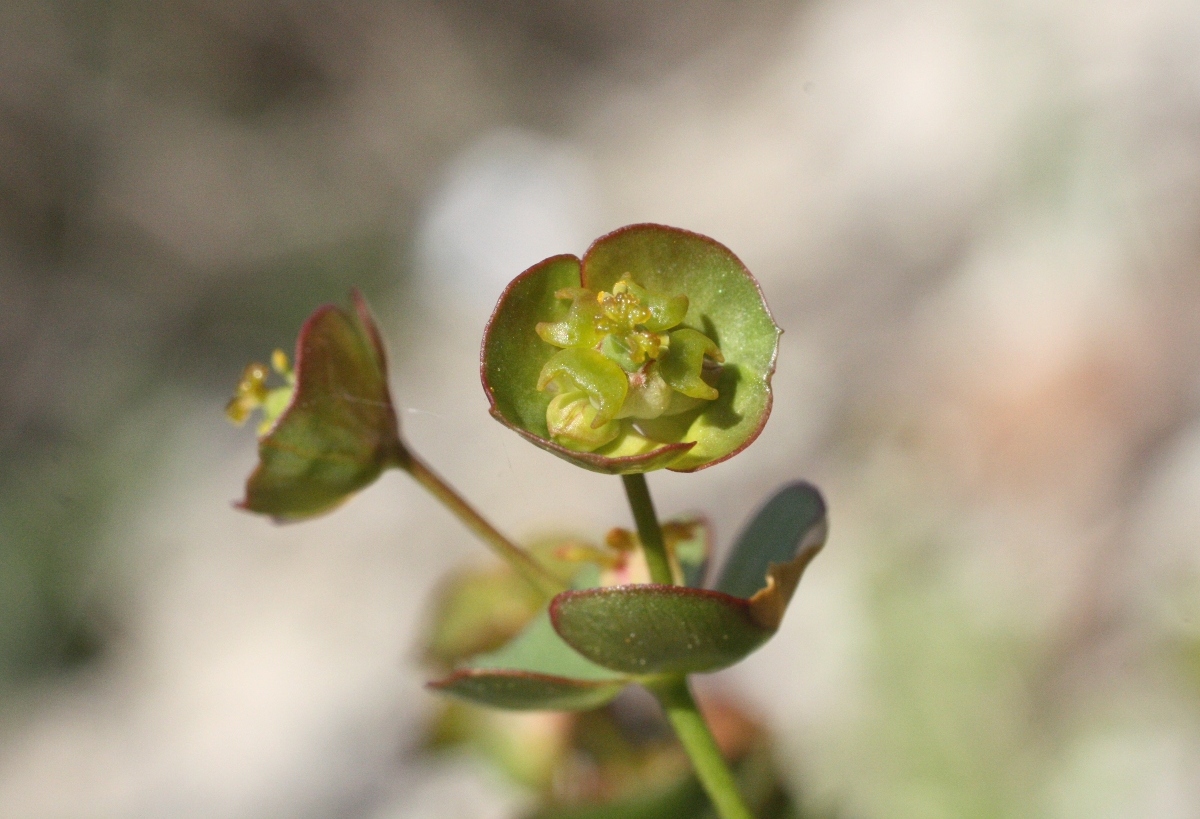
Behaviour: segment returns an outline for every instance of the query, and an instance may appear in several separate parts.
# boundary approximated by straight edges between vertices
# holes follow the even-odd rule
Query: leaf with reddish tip
[[[332,510],[355,492],[374,481],[385,467],[401,464],[406,458],[388,388],[384,348],[369,310],[358,291],[353,292],[353,313],[329,304],[318,309],[305,322],[296,345],[296,388],[288,407],[259,443],[260,463],[248,479],[242,509],[270,515],[280,521],[302,519]]]
[[[553,599],[550,609],[553,626],[566,643],[592,662],[614,671],[638,675],[670,673],[683,674],[717,670],[736,663],[764,643],[774,632],[754,621],[748,601],[715,591],[653,584],[642,584],[564,592]]]
[[[692,673],[718,670],[738,662],[768,640],[778,628],[803,571],[823,545],[827,531],[826,508],[819,492],[811,484],[799,482],[785,486],[755,515],[740,536],[715,590],[648,584],[569,591],[556,596],[549,607],[553,625],[565,642],[585,657],[603,667],[629,674]]]
[[[743,530],[723,568],[716,590],[749,600],[752,615],[764,628],[777,629],[804,570],[824,545],[828,530],[826,506],[820,492],[811,484],[801,481],[784,486],[759,510]]]

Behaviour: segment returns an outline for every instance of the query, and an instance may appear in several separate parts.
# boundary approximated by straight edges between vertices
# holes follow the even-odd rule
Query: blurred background
[[[705,683],[747,704],[771,726],[787,778],[806,807],[862,819],[1200,817],[1200,48],[1200,10],[1191,2],[909,0],[362,2],[67,0],[0,4],[0,816],[33,818],[508,817],[529,798],[476,759],[420,757],[412,747],[434,707],[417,650],[432,592],[447,569],[489,556],[403,474],[390,474],[336,513],[309,524],[281,528],[230,508],[255,460],[254,433],[228,425],[221,411],[246,363],[291,345],[305,315],[359,285],[374,305],[390,348],[393,388],[407,440],[509,533],[522,538],[570,528],[590,538],[630,521],[618,481],[581,471],[528,445],[489,418],[476,371],[481,329],[503,285],[524,268],[630,222],[655,221],[706,233],[731,247],[761,280],[783,335],[773,416],[758,443],[734,460],[694,475],[651,476],[661,513],[707,510],[723,547],[777,483],[806,476],[827,491],[833,530],[776,639],[742,665]]]

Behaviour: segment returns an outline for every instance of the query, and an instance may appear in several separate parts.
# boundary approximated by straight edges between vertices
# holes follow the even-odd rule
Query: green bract
[[[607,702],[633,681],[633,677],[596,664],[566,644],[553,627],[545,607],[520,633],[496,650],[480,652],[469,658],[455,657],[456,670],[447,677],[429,685],[435,690],[477,703],[514,710],[587,710]],[[573,573],[578,588],[586,588],[600,582],[619,582],[639,547],[635,533],[615,528],[609,534],[604,548],[567,540],[552,551],[576,567]],[[681,579],[698,582],[707,563],[710,535],[703,519],[689,518],[665,523],[664,536]],[[479,617],[474,624],[477,642],[489,632],[505,607],[496,605],[496,595],[479,596],[478,606],[490,609],[486,626]],[[436,639],[447,632],[447,622],[438,622],[431,637],[431,648],[446,642]],[[443,621],[453,609],[443,608]],[[469,642],[460,638],[458,644]]]
[[[614,474],[644,472],[664,467],[677,471],[694,471],[731,457],[753,441],[765,423],[771,408],[770,380],[774,367],[779,333],[755,280],[732,252],[712,239],[676,228],[647,224],[625,227],[597,240],[581,259],[568,255],[549,258],[519,275],[502,294],[485,333],[480,371],[493,416],[537,445],[587,469]]]
[[[685,674],[718,670],[738,662],[769,639],[777,630],[805,569],[824,544],[827,532],[826,507],[818,490],[809,483],[799,482],[782,487],[756,514],[741,533],[713,590],[651,584],[631,585],[564,592],[555,597],[550,606],[551,619],[558,634],[581,655],[604,668],[632,675]]]
[[[431,684],[432,688],[447,694],[497,707],[519,710],[577,710],[594,708],[615,697],[630,680],[626,677],[593,663],[573,650],[554,631],[544,611],[514,640],[497,651],[475,657],[467,666],[457,670],[447,678]]]
[[[588,588],[581,572],[576,589],[562,593],[519,635],[498,651],[476,656],[432,688],[491,706],[514,709],[574,710],[592,708],[614,697],[626,684],[652,681],[659,676],[713,671],[733,665],[765,643],[776,632],[805,568],[823,546],[827,531],[826,508],[819,491],[806,482],[785,485],[756,513],[739,537],[713,589],[652,584],[633,584]],[[674,524],[676,540],[673,547],[684,575],[699,581],[695,569],[703,566],[707,536],[701,524]]]
[[[286,358],[277,352],[274,367],[293,384],[273,390],[265,390],[266,367],[255,364],[249,366],[226,412],[238,423],[260,405],[265,411],[258,444],[260,462],[247,481],[242,508],[286,521],[309,517],[331,510],[357,491],[375,480],[385,467],[402,465],[406,459],[387,383],[385,352],[370,311],[359,292],[353,291],[353,313],[329,304],[316,310],[306,321],[297,339],[295,378],[286,369]]]

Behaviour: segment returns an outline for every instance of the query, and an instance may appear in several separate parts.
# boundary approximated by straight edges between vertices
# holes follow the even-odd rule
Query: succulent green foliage
[[[742,531],[725,563],[715,589],[731,595],[749,598],[762,591],[772,567],[802,561],[805,566],[824,544],[828,529],[825,503],[819,491],[809,483],[801,481],[785,485],[761,507]]]
[[[481,375],[495,417],[537,445],[585,468],[612,474],[643,472],[661,468],[692,472],[735,455],[758,435],[771,409],[770,385],[779,333],[753,277],[728,249],[707,237],[659,225],[633,225],[598,239],[581,259],[558,255],[531,267],[511,283],[499,300],[483,340]],[[585,351],[594,355],[563,355]]]
[[[807,566],[823,547],[828,533],[826,506],[818,490],[806,482],[796,482],[781,489],[759,510],[740,536],[718,582],[718,590],[739,595],[749,594],[750,613],[760,625],[773,631],[779,627],[791,599]]]
[[[435,690],[494,707],[527,710],[573,710],[594,708],[613,698],[630,680],[622,675],[592,663],[563,642],[551,625],[548,616],[544,611],[515,639],[496,651],[473,658],[468,667],[458,669],[446,679],[430,684]]]
[[[675,586],[646,584],[563,592],[552,601],[550,611],[555,629],[570,646],[597,664],[616,671],[637,675],[684,674],[717,670],[736,663],[764,643],[773,633],[753,620],[748,601],[713,591]]]
[[[353,312],[329,305],[319,308],[306,321],[297,340],[295,386],[290,402],[276,421],[259,437],[259,464],[246,483],[246,497],[239,505],[250,511],[271,515],[278,520],[296,520],[327,512],[376,479],[385,467],[402,464],[407,456],[402,445],[388,387],[384,349],[369,309],[358,291],[353,292]]]
[[[542,710],[573,710],[591,708],[610,699],[632,680],[628,676],[592,662],[567,644],[552,627],[548,611],[542,610],[521,633],[500,648],[471,657],[449,677],[430,685],[436,690],[471,701],[500,708]],[[499,572],[496,576],[479,574],[465,577],[445,595],[430,640],[430,656],[436,659],[464,659],[459,649],[467,640],[480,641],[505,623],[483,623],[482,617],[493,621],[510,612],[520,614],[529,603],[528,589],[495,581],[508,575]],[[699,584],[708,558],[712,534],[705,519],[685,518],[664,523],[664,536],[685,583]],[[607,548],[601,549],[567,541],[555,550],[574,556],[575,588],[594,587],[612,561],[636,548],[636,534],[618,529],[609,533]]]
[[[805,568],[824,544],[827,531],[826,508],[820,493],[810,483],[798,482],[783,487],[759,510],[741,534],[714,591],[661,585],[635,585],[567,592],[555,597],[550,610],[554,626],[563,639],[585,657],[607,668],[630,674],[689,673],[715,670],[734,664],[763,644],[778,628]]]
[[[428,684],[430,688],[462,700],[490,707],[508,710],[559,711],[589,710],[604,705],[618,695],[627,683],[614,681],[583,680],[511,669],[486,669],[464,668],[456,671],[445,679]]]

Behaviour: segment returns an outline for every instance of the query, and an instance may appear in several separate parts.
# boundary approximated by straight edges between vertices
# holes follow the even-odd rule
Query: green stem
[[[740,794],[732,774],[691,694],[686,677],[678,675],[649,686],[658,699],[691,761],[698,777],[721,819],[753,819]],[[673,579],[662,533],[644,474],[621,475],[635,520],[652,581],[671,586]]]
[[[692,696],[686,678],[681,676],[661,683],[652,687],[680,741],[691,760],[697,776],[721,819],[753,819],[753,815],[742,799],[733,776]]]
[[[622,474],[623,483],[635,521],[652,582],[669,586],[674,582],[660,525],[657,518],[644,474]]]
[[[522,577],[547,597],[552,597],[565,589],[565,585],[526,551],[504,536],[447,483],[414,454],[408,451],[399,466],[410,473],[415,480],[435,497],[475,534],[483,540],[497,555],[503,559]]]

